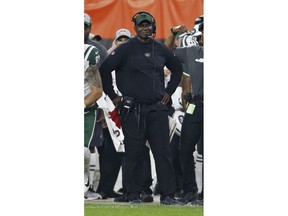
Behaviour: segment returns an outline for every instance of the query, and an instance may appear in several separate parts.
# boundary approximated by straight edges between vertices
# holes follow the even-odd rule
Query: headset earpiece
[[[152,33],[156,33],[156,23],[154,21],[152,24]]]

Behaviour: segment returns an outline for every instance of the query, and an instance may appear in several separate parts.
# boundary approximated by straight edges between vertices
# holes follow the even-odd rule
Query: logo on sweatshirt
[[[151,55],[151,53],[146,53],[144,54],[146,57],[150,57]]]
[[[200,63],[204,63],[204,58],[198,58],[200,59],[195,59],[195,61]]]

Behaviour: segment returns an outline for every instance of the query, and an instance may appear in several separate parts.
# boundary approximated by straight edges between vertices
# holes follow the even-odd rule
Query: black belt
[[[203,95],[194,95],[190,93],[189,93],[185,95],[185,100],[190,103],[201,102],[203,103]]]
[[[203,95],[192,95],[192,102],[203,102]]]

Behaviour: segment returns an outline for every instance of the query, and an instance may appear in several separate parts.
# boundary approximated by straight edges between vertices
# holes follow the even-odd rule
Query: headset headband
[[[153,33],[156,33],[156,23],[155,19],[152,14],[149,13],[145,11],[140,11],[136,13],[132,16],[132,17],[131,21],[133,21],[135,26],[136,24],[136,19],[139,15],[143,13],[148,15],[152,17],[152,21],[151,26],[152,24],[152,29]]]
[[[144,11],[140,11],[136,13],[132,16],[132,18],[131,22],[132,20],[135,24],[136,20],[136,18],[141,14],[143,13],[148,15],[152,17],[152,23],[156,24],[155,18],[153,17],[154,16],[149,13]]]

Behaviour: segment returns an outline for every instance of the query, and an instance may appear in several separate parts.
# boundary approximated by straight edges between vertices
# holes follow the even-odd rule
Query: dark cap
[[[103,39],[102,38],[100,35],[94,35],[93,33],[89,33],[89,39],[91,40],[95,40],[99,41]]]
[[[136,18],[135,23],[137,25],[138,25],[142,22],[144,21],[148,21],[148,22],[152,23],[153,18],[148,14],[144,13],[139,14]]]

